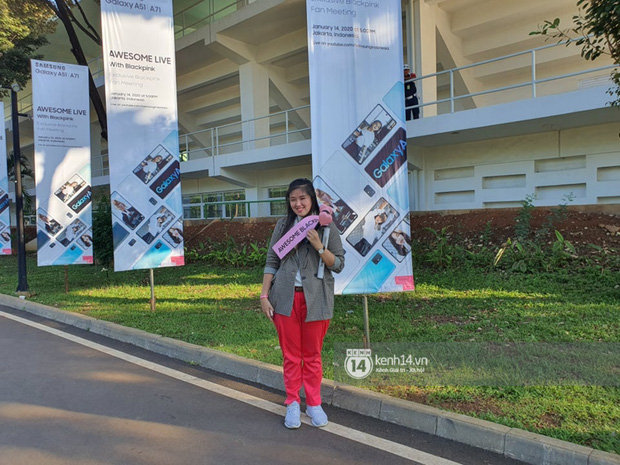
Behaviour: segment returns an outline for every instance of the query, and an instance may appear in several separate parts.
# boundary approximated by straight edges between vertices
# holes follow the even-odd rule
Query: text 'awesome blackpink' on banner
[[[34,125],[38,266],[54,265],[93,264],[90,120],[88,78],[88,67],[78,65],[32,60],[33,117]]]
[[[182,209],[180,178],[174,36],[172,14],[172,0],[129,0],[120,2],[108,0],[101,0],[102,14],[103,50],[108,124],[111,203],[113,227],[115,271],[184,265]]]
[[[334,211],[334,222],[342,236],[346,252],[346,267],[336,278],[336,293],[359,294],[413,290],[414,284],[412,272],[406,144],[401,21],[401,0],[362,1],[344,0],[336,4],[322,0],[307,0],[308,37],[312,118],[312,144],[314,183],[319,201],[331,205]]]
[[[11,255],[10,219],[8,185],[7,162],[7,156],[4,121],[5,122],[4,107],[0,105],[0,121],[2,122],[0,134],[0,255]]]

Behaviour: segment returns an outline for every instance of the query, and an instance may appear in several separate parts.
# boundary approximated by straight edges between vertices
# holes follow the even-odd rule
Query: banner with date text
[[[8,185],[7,160],[7,152],[5,136],[5,122],[4,106],[0,104],[0,121],[2,122],[0,134],[0,255],[11,255],[11,249],[10,222],[10,217]]]
[[[90,117],[90,105],[88,83],[88,67],[78,65],[31,60],[35,160],[36,207],[38,266],[56,265],[93,264],[93,258]]]
[[[101,2],[103,49],[108,125],[108,137],[115,271],[184,265],[183,223],[180,178],[174,35],[172,13],[172,0],[129,0],[121,2]]]
[[[308,40],[312,121],[313,180],[320,203],[328,203],[334,210],[334,222],[340,232],[346,253],[346,267],[336,278],[336,293],[361,294],[414,290],[414,283],[412,270],[403,73],[403,54],[400,0],[348,1],[338,5],[320,0],[307,0]]]

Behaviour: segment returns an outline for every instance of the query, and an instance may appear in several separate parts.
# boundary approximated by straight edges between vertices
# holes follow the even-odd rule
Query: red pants
[[[285,389],[287,396],[285,401],[287,405],[295,401],[300,402],[299,390],[304,386],[306,395],[306,402],[308,406],[317,406],[321,404],[321,394],[322,368],[321,351],[325,335],[329,326],[330,320],[305,322],[307,311],[306,301],[303,292],[295,292],[294,301],[291,316],[287,317],[279,314],[273,315],[283,355],[283,369]]]

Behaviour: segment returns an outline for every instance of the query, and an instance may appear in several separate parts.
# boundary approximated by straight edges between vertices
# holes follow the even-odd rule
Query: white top
[[[68,227],[65,234],[65,237],[69,242],[73,240],[75,237],[75,232],[74,232],[72,227]]]
[[[156,236],[159,232],[160,228],[160,226],[158,222],[157,216],[153,216],[149,222],[148,231],[152,236]]]
[[[382,233],[380,225],[377,230],[375,223],[375,217],[384,213],[384,210],[380,209],[373,210],[367,215],[363,225],[362,226],[363,233],[363,237],[372,245],[375,241],[379,239]]]
[[[143,167],[143,171],[148,174],[149,173],[153,173],[157,168],[157,163],[151,160],[147,161],[146,161],[144,166]]]
[[[372,131],[366,128],[365,128],[361,130],[361,135],[357,137],[356,142],[359,147],[363,147],[364,146],[369,147],[374,141],[375,137],[375,133]]]

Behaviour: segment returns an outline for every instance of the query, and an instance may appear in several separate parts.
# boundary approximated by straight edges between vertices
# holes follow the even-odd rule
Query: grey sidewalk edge
[[[534,465],[620,465],[620,456],[533,433],[403,400],[329,380],[323,380],[322,395],[324,403],[416,430],[501,454]],[[0,294],[0,304],[18,310],[63,323],[179,360],[193,363],[218,372],[282,391],[284,390],[282,372],[280,367],[189,343],[104,321],[7,295]]]

